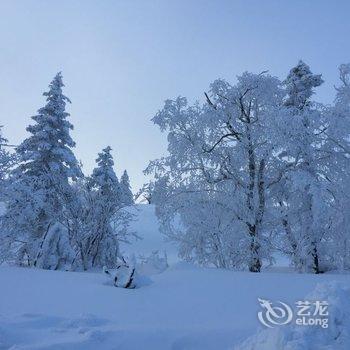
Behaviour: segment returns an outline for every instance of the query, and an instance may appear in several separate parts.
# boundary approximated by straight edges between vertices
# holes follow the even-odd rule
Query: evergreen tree
[[[120,184],[113,168],[114,162],[111,153],[111,147],[108,146],[99,153],[96,161],[97,165],[88,181],[88,189],[90,198],[89,203],[93,207],[89,221],[89,235],[85,238],[86,254],[85,253],[88,266],[105,266],[112,268],[116,266],[118,255],[118,239],[114,227],[115,220],[118,212],[122,206]]]
[[[125,169],[124,172],[120,180],[120,185],[122,196],[122,200],[123,204],[127,206],[130,205],[134,204],[133,194],[132,194],[129,177],[127,172]]]
[[[113,158],[111,154],[111,147],[109,146],[104,149],[98,154],[98,158],[96,159],[97,167],[94,169],[89,181],[89,185],[93,188],[97,190],[99,194],[107,199],[111,203],[110,207],[113,208],[119,205],[120,201],[120,187],[118,179],[115,172],[113,168],[114,164]]]
[[[58,73],[49,86],[49,91],[43,94],[46,98],[47,102],[45,106],[38,110],[38,114],[32,117],[35,123],[27,127],[30,136],[22,142],[16,150],[19,164],[11,173],[11,198],[8,203],[8,209],[3,221],[8,230],[15,237],[13,241],[22,242],[19,246],[18,262],[22,264],[24,255],[30,265],[40,266],[44,254],[43,247],[47,246],[45,242],[51,228],[55,223],[64,221],[64,212],[69,206],[73,199],[70,190],[70,180],[74,180],[82,174],[72,150],[75,145],[69,133],[73,126],[66,118],[70,115],[65,111],[66,103],[71,101],[62,92],[63,85],[61,73]]]
[[[63,85],[61,73],[58,73],[49,86],[49,91],[43,94],[47,99],[47,104],[42,108],[38,110],[38,114],[32,117],[36,123],[27,127],[27,131],[32,135],[21,143],[21,145],[17,148],[17,152],[20,158],[21,164],[18,169],[23,173],[30,176],[40,176],[43,174],[53,175],[68,184],[68,179],[75,179],[81,175],[77,161],[72,151],[75,144],[69,133],[73,128],[72,124],[66,118],[70,115],[65,110],[66,102],[70,103],[69,99],[63,95],[62,90]]]

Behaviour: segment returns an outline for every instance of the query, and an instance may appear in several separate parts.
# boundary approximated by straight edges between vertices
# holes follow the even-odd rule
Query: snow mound
[[[330,282],[317,284],[314,290],[306,296],[305,300],[320,301],[324,300],[328,301],[329,305],[328,328],[317,327],[313,326],[300,326],[296,325],[282,326],[279,328],[262,330],[234,348],[234,350],[269,350],[273,349],[296,350],[345,350],[350,349],[350,288],[338,282]]]

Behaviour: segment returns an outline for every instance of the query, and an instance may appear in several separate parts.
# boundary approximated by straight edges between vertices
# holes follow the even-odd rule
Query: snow
[[[147,257],[154,251],[159,251],[161,256],[166,253],[169,263],[173,263],[178,261],[177,253],[177,249],[175,245],[159,233],[159,224],[155,213],[155,209],[154,205],[138,204],[129,208],[129,212],[135,215],[135,220],[130,225],[130,231],[136,232],[136,233],[141,239],[132,242],[132,244],[123,244],[121,248],[124,253],[131,254],[135,254],[137,258],[139,255]]]
[[[323,327],[301,327],[293,324],[275,329],[266,329],[258,332],[236,347],[235,350],[267,350],[274,349],[297,350],[311,350],[315,349],[322,350],[330,350],[334,349],[341,350],[345,350],[349,349],[350,341],[350,317],[349,313],[350,307],[350,288],[338,283],[328,283],[318,284],[313,292],[306,297],[306,300],[326,300],[329,304],[329,316],[326,321],[328,326],[327,332]]]
[[[135,350],[143,349],[162,350],[209,350],[232,349],[247,338],[254,335],[257,329],[262,329],[258,322],[257,313],[260,309],[258,298],[283,301],[292,305],[296,300],[302,300],[320,283],[331,283],[335,281],[350,288],[350,275],[326,274],[315,275],[311,274],[280,273],[273,270],[261,273],[237,272],[218,269],[200,268],[187,263],[175,261],[176,256],[174,247],[164,241],[157,228],[157,223],[152,206],[138,205],[138,219],[132,226],[144,239],[127,247],[131,253],[133,247],[135,254],[147,255],[156,249],[166,250],[171,259],[170,267],[162,273],[148,276],[150,283],[139,288],[130,290],[113,287],[102,272],[75,272],[53,271],[0,266],[0,349],[18,350],[23,349],[112,349]]]

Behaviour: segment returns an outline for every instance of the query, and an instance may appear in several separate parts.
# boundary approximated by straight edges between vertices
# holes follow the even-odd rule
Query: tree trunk
[[[323,273],[320,271],[319,264],[319,258],[317,248],[316,242],[312,242],[312,255],[313,265],[312,267],[315,274]]]
[[[295,239],[293,235],[291,227],[288,220],[288,216],[286,214],[285,216],[282,220],[282,224],[286,233],[287,238],[289,242],[291,250],[291,255],[292,255],[291,259],[293,264],[294,265],[296,270],[300,270],[303,264],[298,253],[298,243]]]
[[[260,244],[257,242],[256,237],[257,239],[256,231],[256,227],[255,225],[251,225],[250,227],[249,225],[249,231],[251,238],[250,250],[251,258],[249,264],[249,271],[252,272],[260,272],[262,264],[259,256]]]
[[[262,264],[261,260],[259,256],[260,246],[259,242],[257,241],[259,229],[262,223],[263,218],[265,210],[265,192],[264,179],[265,161],[263,158],[260,162],[258,172],[258,209],[255,215],[255,225],[249,225],[249,232],[252,240],[250,245],[251,255],[251,260],[249,268],[250,272],[260,272],[261,270]],[[253,173],[255,178],[255,164]],[[255,162],[253,157],[251,162]],[[251,180],[254,181],[252,177]]]

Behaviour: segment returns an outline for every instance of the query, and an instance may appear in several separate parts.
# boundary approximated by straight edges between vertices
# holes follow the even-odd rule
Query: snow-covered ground
[[[243,340],[255,333],[257,328],[262,328],[258,321],[257,314],[261,309],[257,298],[261,298],[293,304],[298,300],[304,300],[306,295],[313,290],[318,283],[336,281],[350,287],[350,275],[326,274],[320,275],[285,273],[271,271],[258,274],[199,268],[186,263],[173,261],[165,272],[149,276],[149,283],[140,288],[130,290],[113,287],[102,273],[50,271],[10,267],[0,267],[0,349],[77,349],[168,350],[209,350],[232,349]],[[139,221],[134,224],[134,229],[145,238],[135,244],[135,253],[147,255],[155,249],[166,250],[171,259],[175,259],[174,248],[163,240],[157,229],[157,223],[151,206],[139,206]],[[252,347],[248,349],[260,349]]]

